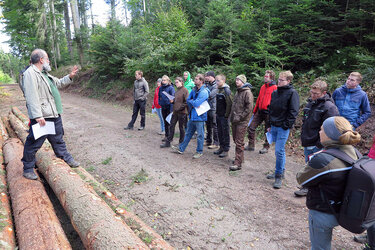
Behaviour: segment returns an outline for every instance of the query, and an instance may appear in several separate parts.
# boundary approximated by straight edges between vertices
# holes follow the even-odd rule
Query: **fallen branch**
[[[3,147],[7,173],[7,178],[9,185],[9,191],[12,202],[13,214],[15,219],[16,231],[18,243],[20,249],[72,249],[66,237],[59,221],[54,211],[54,208],[41,182],[29,180],[22,176],[23,170],[23,165],[21,161],[23,150],[23,146],[20,140],[15,138],[11,138],[6,141]]]

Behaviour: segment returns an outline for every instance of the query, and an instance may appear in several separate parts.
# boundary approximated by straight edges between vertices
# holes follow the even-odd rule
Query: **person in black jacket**
[[[310,97],[303,111],[303,122],[301,132],[301,140],[304,150],[305,162],[308,162],[308,157],[314,153],[321,150],[322,146],[320,143],[319,132],[320,128],[324,121],[326,119],[333,116],[339,116],[339,112],[331,96],[327,91],[327,82],[320,80],[316,80],[311,86],[310,93]],[[307,188],[301,188],[293,193],[297,196],[305,196],[307,193]]]
[[[218,149],[219,147],[218,133],[217,129],[216,112],[216,97],[218,90],[218,88],[215,79],[215,75],[213,71],[208,71],[205,75],[205,87],[210,91],[210,95],[208,99],[208,102],[210,106],[210,110],[207,113],[206,130],[207,128],[206,141],[206,145],[210,149]]]
[[[311,246],[311,250],[320,249],[331,249],[332,231],[334,227],[338,226],[337,220],[334,214],[339,212],[340,205],[345,191],[347,176],[350,164],[347,163],[329,154],[324,151],[320,151],[313,155],[303,170],[297,174],[297,182],[304,187],[308,188],[306,200],[306,205],[309,210],[309,226]],[[355,149],[352,145],[356,144],[362,139],[358,132],[352,130],[352,127],[348,120],[340,116],[335,116],[326,119],[323,124],[319,133],[320,137],[320,141],[324,149],[335,148],[345,153],[354,160],[358,159]]]
[[[297,92],[293,87],[291,83],[294,75],[289,71],[284,71],[279,74],[277,90],[272,93],[271,98],[271,102],[269,108],[269,114],[271,127],[269,132],[271,133],[273,142],[275,142],[275,151],[276,161],[275,172],[267,176],[267,179],[271,179],[276,178],[273,187],[277,189],[281,188],[282,184],[282,177],[284,176],[285,166],[285,147],[289,134],[290,130],[293,126],[299,111],[299,96]]]

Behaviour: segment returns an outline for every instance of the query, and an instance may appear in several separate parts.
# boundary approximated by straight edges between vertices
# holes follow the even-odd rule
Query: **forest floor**
[[[163,137],[156,133],[160,130],[159,119],[155,114],[147,113],[145,131],[138,131],[139,117],[133,130],[123,130],[131,118],[131,106],[84,97],[76,93],[61,92],[64,108],[63,121],[67,146],[71,154],[99,181],[105,185],[132,211],[161,235],[173,246],[179,249],[305,249],[310,248],[308,228],[308,210],[305,205],[305,198],[296,198],[293,193],[297,188],[295,176],[303,165],[303,157],[288,153],[286,160],[286,176],[281,189],[277,190],[272,188],[272,181],[265,178],[266,174],[274,170],[275,159],[273,146],[268,154],[260,155],[257,151],[262,147],[259,142],[255,152],[245,151],[245,162],[241,171],[230,173],[228,169],[234,156],[234,147],[232,146],[228,158],[220,159],[205,147],[203,156],[199,159],[191,159],[196,147],[196,140],[192,140],[183,155],[173,153],[170,148],[162,149],[159,146]],[[17,106],[27,115],[25,102],[18,85],[5,85],[1,91],[7,94],[0,96],[0,115],[5,116],[10,110],[11,106]],[[332,249],[361,249],[361,245],[353,241],[353,234],[338,226],[333,232]],[[178,138],[173,142],[177,144]]]

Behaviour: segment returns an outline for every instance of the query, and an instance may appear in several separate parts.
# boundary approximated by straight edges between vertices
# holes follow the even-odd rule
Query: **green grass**
[[[110,164],[111,160],[112,162],[112,157],[107,157],[109,158],[104,159],[102,162],[103,165],[107,165]]]

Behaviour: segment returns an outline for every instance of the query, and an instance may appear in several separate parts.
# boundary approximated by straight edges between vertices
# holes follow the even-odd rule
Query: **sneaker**
[[[208,145],[208,149],[217,149],[221,148],[217,145],[213,144],[209,146]]]
[[[204,146],[211,146],[213,144],[211,143],[207,143],[209,142],[205,141]]]
[[[267,175],[266,178],[269,179],[274,179],[275,177],[275,173],[274,172],[272,173]],[[282,175],[282,179],[285,179],[284,172]]]
[[[159,135],[165,135],[165,132],[163,131],[158,132]]]
[[[263,148],[258,152],[261,154],[263,154],[268,153],[268,149],[267,148]]]
[[[167,141],[165,142],[159,146],[161,147],[159,148],[166,148],[172,146],[169,144],[171,143]]]
[[[141,126],[143,127],[139,127],[138,130],[140,131],[145,129],[145,127]]]
[[[220,154],[219,155],[220,158],[224,158],[228,156],[228,152],[224,151]]]
[[[194,154],[193,157],[195,159],[196,159],[200,158],[203,154],[202,153],[198,153],[198,152]]]
[[[273,188],[278,189],[280,189],[282,186],[282,180],[281,175],[277,175],[276,177],[275,175],[275,180],[273,186]]]
[[[236,171],[241,170],[241,166],[233,165],[229,167],[229,170],[232,171]]]
[[[80,166],[80,163],[76,161],[74,159],[71,161],[66,163],[72,168],[76,168]]]
[[[128,127],[124,127],[124,130],[133,130],[135,128],[131,127],[127,126]]]
[[[295,196],[300,197],[306,196],[308,191],[308,188],[302,188],[294,192]]]
[[[37,180],[38,178],[38,176],[33,172],[23,172],[23,176],[27,179],[33,180]]]
[[[180,147],[172,145],[171,147],[174,151],[175,152],[179,154],[183,154],[183,152],[178,148]]]
[[[219,155],[224,151],[220,148],[212,153],[216,154],[214,155]]]
[[[364,235],[355,235],[353,238],[354,241],[359,243],[364,244],[368,243],[368,239],[367,234],[362,234]]]
[[[248,145],[244,148],[244,149],[248,151],[255,151],[255,148]]]

